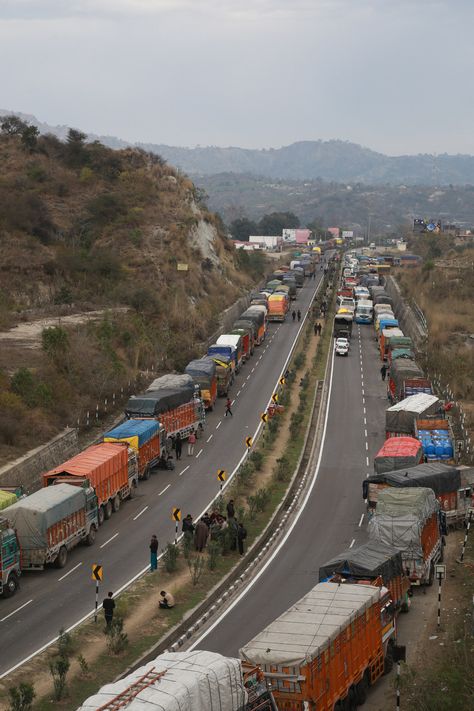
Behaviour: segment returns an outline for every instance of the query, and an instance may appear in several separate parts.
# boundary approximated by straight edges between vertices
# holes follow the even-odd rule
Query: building
[[[278,235],[273,235],[269,236],[265,235],[251,235],[249,238],[249,243],[252,244],[258,245],[262,248],[267,249],[280,249],[283,242],[282,236]]]

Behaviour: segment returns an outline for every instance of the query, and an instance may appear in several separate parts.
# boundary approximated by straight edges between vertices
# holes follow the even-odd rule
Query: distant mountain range
[[[388,156],[350,142],[338,140],[322,141],[301,141],[278,149],[246,149],[235,147],[223,148],[214,146],[190,148],[175,147],[162,144],[144,143],[134,144],[144,149],[159,154],[170,163],[192,176],[208,176],[220,173],[231,173],[263,176],[277,180],[322,180],[343,183],[362,183],[376,185],[474,185],[474,156],[458,154]],[[34,116],[15,112],[20,117],[38,126],[42,133],[53,133],[64,140],[68,130],[68,126],[53,126],[40,122]],[[132,144],[115,137],[90,134],[89,140],[98,140],[112,148],[123,148]],[[13,112],[0,109],[0,116]]]

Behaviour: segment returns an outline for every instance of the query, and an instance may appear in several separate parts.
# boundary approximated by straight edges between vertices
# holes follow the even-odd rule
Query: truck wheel
[[[116,513],[119,511],[120,507],[120,498],[118,494],[114,497],[112,504],[113,512]]]
[[[55,566],[58,568],[64,568],[67,562],[68,554],[67,548],[64,546],[62,546],[59,551],[58,555],[55,561]]]
[[[104,508],[103,506],[99,506],[98,511],[98,522],[99,526],[102,526],[104,522],[105,518]]]
[[[92,525],[87,536],[86,537],[85,542],[87,546],[91,546],[94,544],[96,537],[96,526]]]
[[[109,499],[105,505],[104,510],[104,515],[106,520],[109,520],[112,514],[112,503]]]
[[[3,589],[3,597],[8,598],[12,597],[17,591],[19,586],[19,582],[16,573],[11,573],[8,579],[6,584]]]
[[[367,699],[369,684],[368,679],[366,675],[360,681],[355,687],[356,693],[356,700],[359,705],[364,704]]]

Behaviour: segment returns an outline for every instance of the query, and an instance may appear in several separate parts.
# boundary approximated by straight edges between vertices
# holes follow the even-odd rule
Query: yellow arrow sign
[[[264,412],[265,413],[261,413],[260,417],[262,422],[266,423],[268,420],[268,413]]]
[[[247,448],[250,449],[252,446],[253,440],[251,436],[249,436],[245,438],[245,443]]]
[[[172,511],[172,520],[176,521],[177,522],[181,520],[181,512],[180,508],[173,508]]]
[[[103,577],[103,569],[102,565],[97,564],[93,564],[92,567],[92,580],[97,581],[102,581]]]
[[[283,376],[279,379],[279,383],[282,385],[284,385],[286,382],[285,376],[284,378]]]
[[[226,471],[224,470],[218,470],[217,475],[218,480],[222,482],[224,482],[226,479]]]
[[[272,396],[272,401],[275,403],[279,402],[278,401],[278,393],[273,393]]]

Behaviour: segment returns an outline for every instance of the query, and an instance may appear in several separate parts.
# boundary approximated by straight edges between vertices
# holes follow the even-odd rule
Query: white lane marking
[[[179,474],[179,476],[182,476],[190,467],[190,465],[186,466]]]
[[[352,539],[351,544],[350,543],[349,548],[352,548],[355,543],[355,539]]]
[[[0,619],[0,622],[3,622],[24,608],[28,605],[34,600],[31,599],[25,603],[15,610],[4,617]]]
[[[240,394],[242,392],[240,391],[242,390],[239,390],[236,395],[237,398]],[[231,403],[233,404],[235,401],[235,400]]]
[[[250,378],[250,375],[248,375],[246,379],[247,380],[251,379]]]
[[[78,568],[82,565],[82,562],[80,562],[74,567],[57,580],[59,582],[66,578],[67,577]]]
[[[196,456],[196,458],[200,458],[198,457],[202,454],[203,450],[204,449],[201,449]]]
[[[222,422],[222,420],[217,424],[216,429],[216,430],[221,426]]]
[[[253,373],[255,369],[255,367],[253,367],[251,371],[251,373]]]
[[[370,476],[370,472],[367,472],[366,477],[367,478],[371,477]]]
[[[365,430],[365,437],[367,438],[368,437],[367,430],[366,428]]]
[[[365,397],[363,397],[362,399],[363,401],[364,406],[365,404]]]
[[[213,434],[211,434],[206,441],[208,444],[213,437]]]
[[[235,399],[233,399],[231,403],[232,406],[235,402]],[[239,391],[240,393],[240,390]]]
[[[245,381],[242,385],[242,388],[244,388],[246,384],[246,383]]]
[[[365,416],[366,413],[366,408],[364,406],[363,410]]]
[[[368,452],[368,442],[365,442],[366,449]]]
[[[107,545],[119,535],[119,532],[117,532],[110,538],[100,546],[100,549],[104,548]]]
[[[362,523],[365,515],[364,512],[361,516],[358,526],[361,527],[362,525]]]
[[[262,358],[262,355],[260,355],[260,358],[259,356],[258,360],[259,362]]]
[[[265,563],[252,578],[249,583],[223,612],[217,618],[201,636],[188,648],[190,652],[199,645],[222,621],[229,613],[252,588],[266,570],[272,563],[290,536],[306,506],[314,488],[320,469],[325,444],[330,407],[333,379],[335,353],[333,349],[332,354],[328,401],[328,405],[326,409],[322,439],[317,462],[313,478],[303,501],[286,532]]]
[[[361,382],[362,386],[363,387],[364,387],[364,383],[363,378]]]
[[[134,522],[136,520],[149,508],[147,504],[135,517],[133,517]]]
[[[169,483],[159,494],[159,496],[163,495],[171,485],[171,483]]]
[[[368,466],[370,465],[369,458],[367,455],[366,460],[366,465]]]
[[[362,393],[364,402],[365,402],[364,398],[365,394],[365,391],[363,387],[362,389]]]

